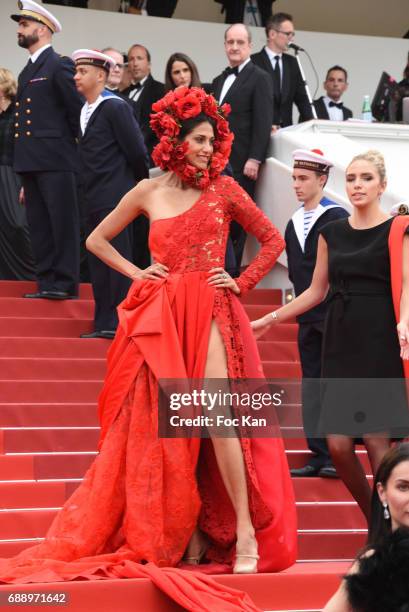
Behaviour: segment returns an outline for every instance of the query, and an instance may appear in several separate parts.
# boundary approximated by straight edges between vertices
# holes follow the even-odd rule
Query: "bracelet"
[[[273,321],[277,321],[278,319],[278,315],[276,311],[274,311],[270,313],[271,318],[272,316]]]

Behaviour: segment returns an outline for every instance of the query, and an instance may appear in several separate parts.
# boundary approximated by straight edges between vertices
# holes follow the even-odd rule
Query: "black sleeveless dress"
[[[393,438],[404,437],[409,431],[409,410],[392,299],[388,241],[392,218],[372,228],[360,230],[353,229],[347,218],[326,224],[321,232],[328,246],[330,292],[327,299],[329,303],[325,325],[323,347],[321,435],[336,433],[361,438],[365,433],[386,432]]]

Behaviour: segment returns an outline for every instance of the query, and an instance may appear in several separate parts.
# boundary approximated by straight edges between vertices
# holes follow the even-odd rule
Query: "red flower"
[[[199,99],[192,93],[176,101],[175,104],[176,112],[178,117],[183,120],[193,117],[199,114],[202,110],[201,103]]]
[[[225,118],[230,114],[231,110],[231,107],[227,102],[220,107],[219,108],[220,111]]]
[[[154,132],[159,136],[164,135],[174,137],[179,133],[180,129],[179,125],[171,115],[162,111],[156,113],[151,115],[150,125]]]
[[[218,112],[218,106],[216,101],[213,97],[209,96],[206,96],[206,98],[203,103],[203,112],[204,112],[208,115],[213,118],[217,118]]]

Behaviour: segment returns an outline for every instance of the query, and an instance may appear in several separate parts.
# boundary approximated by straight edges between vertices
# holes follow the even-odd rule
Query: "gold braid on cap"
[[[51,30],[54,34],[56,32],[55,25],[46,17],[40,14],[30,10],[22,9],[20,13],[21,18],[22,17],[26,16],[31,18],[38,22],[42,23],[51,29]]]

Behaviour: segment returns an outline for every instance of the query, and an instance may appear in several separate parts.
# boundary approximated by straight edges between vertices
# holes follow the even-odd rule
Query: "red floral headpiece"
[[[226,104],[219,106],[213,96],[209,95],[201,88],[179,87],[173,91],[169,91],[164,97],[152,105],[152,111],[150,124],[160,141],[155,147],[152,153],[152,158],[155,164],[163,170],[170,170],[176,173],[183,181],[197,188],[202,189],[206,188],[212,179],[216,178],[224,169],[228,161],[234,136],[230,131],[226,118],[230,111],[230,106]],[[216,122],[215,136],[213,153],[208,168],[204,170],[198,168],[187,161],[186,154],[189,146],[187,142],[180,142],[178,138],[183,121],[194,117],[203,113]]]

